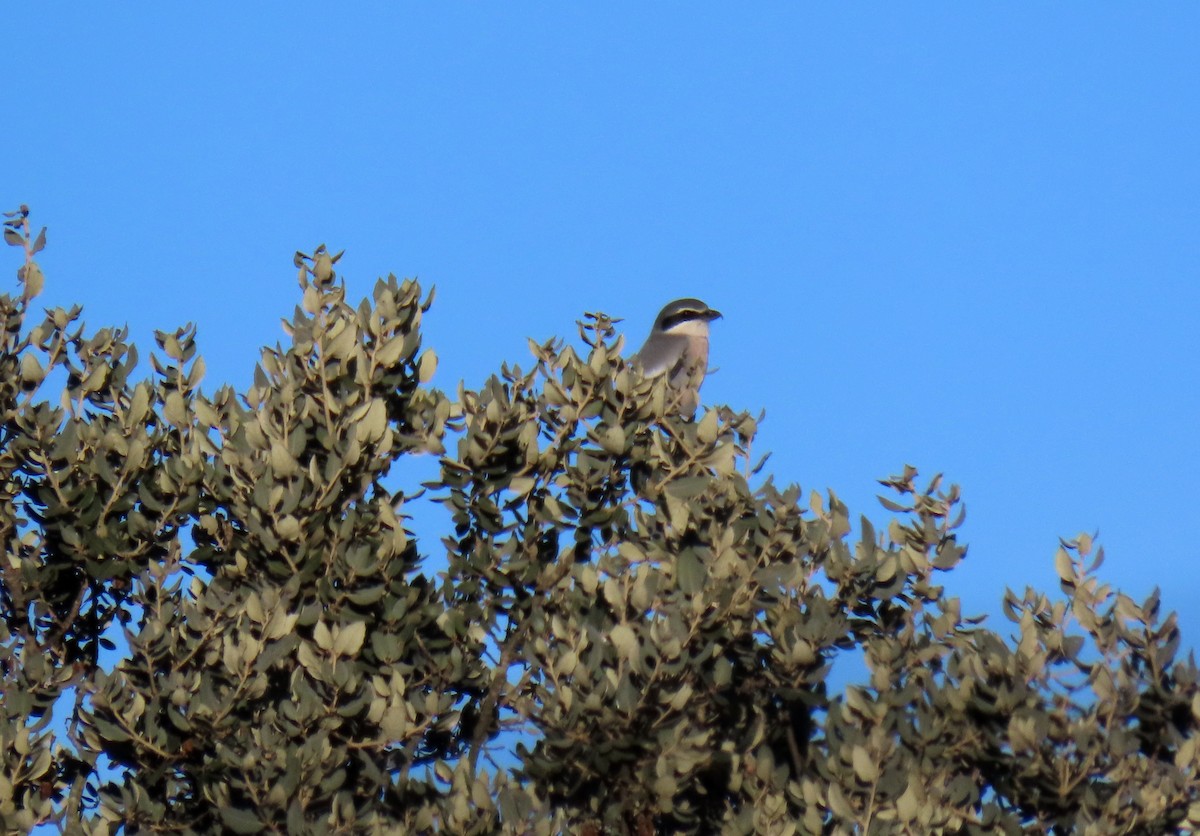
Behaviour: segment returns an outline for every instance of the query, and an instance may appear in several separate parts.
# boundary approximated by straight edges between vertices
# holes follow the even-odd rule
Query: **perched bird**
[[[660,312],[644,345],[632,358],[648,378],[667,373],[671,385],[678,388],[689,387],[698,390],[707,370],[709,339],[709,322],[721,317],[721,313],[696,298],[685,298],[670,302]]]

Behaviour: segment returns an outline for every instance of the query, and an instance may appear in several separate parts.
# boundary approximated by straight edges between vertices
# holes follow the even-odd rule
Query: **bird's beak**
[[[722,317],[721,312],[715,309],[710,308],[705,315],[706,319],[711,321]]]

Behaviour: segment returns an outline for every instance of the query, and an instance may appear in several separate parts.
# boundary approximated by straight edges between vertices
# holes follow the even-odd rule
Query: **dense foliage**
[[[286,326],[291,344],[264,350],[252,388],[204,393],[193,329],[161,334],[147,374],[122,329],[87,330],[77,309],[34,313],[45,235],[32,235],[25,209],[8,217],[5,239],[24,250],[19,297],[0,296],[0,536],[5,554],[0,577],[0,824],[19,833],[42,821],[78,831],[577,833],[1164,833],[1200,825],[1200,693],[1194,661],[1177,658],[1179,631],[1154,598],[1138,604],[1099,580],[1100,553],[1086,536],[1064,543],[1056,559],[1062,594],[1005,593],[1005,633],[967,617],[935,581],[964,557],[958,488],[919,483],[914,469],[887,480],[889,522],[857,524],[839,498],[779,488],[751,460],[756,420],[720,406],[681,416],[678,392],[627,367],[611,320],[592,315],[579,327],[585,353],[555,341],[534,346],[532,369],[505,368],[477,391],[431,389],[436,357],[421,345],[421,320],[431,305],[413,281],[380,280],[370,300],[350,306],[325,248],[296,259],[303,300]],[[442,543],[416,540],[409,520],[422,489],[392,467],[415,454],[441,457],[440,479],[426,486],[453,516]],[[828,677],[836,659],[861,660],[864,681],[835,690]]]

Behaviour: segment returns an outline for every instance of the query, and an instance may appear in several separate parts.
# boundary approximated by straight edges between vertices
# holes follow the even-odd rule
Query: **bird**
[[[660,311],[644,344],[631,360],[641,368],[644,377],[653,377],[666,374],[672,387],[699,389],[707,370],[710,322],[723,315],[697,298],[682,298],[670,302]]]

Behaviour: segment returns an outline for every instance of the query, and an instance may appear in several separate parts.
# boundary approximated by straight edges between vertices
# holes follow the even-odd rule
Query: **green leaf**
[[[394,366],[400,358],[404,351],[405,347],[405,343],[404,334],[393,336],[375,350],[374,355],[375,362],[379,365],[385,368],[390,368]]]
[[[622,624],[616,626],[610,631],[609,638],[621,658],[627,661],[633,660],[637,656],[639,643],[635,633],[629,626]]]
[[[326,253],[320,253],[315,256],[312,269],[313,275],[317,283],[324,285],[332,281],[334,275],[333,264],[333,259]]]
[[[262,832],[264,825],[256,814],[250,811],[219,804],[218,808],[221,819],[232,832],[240,834],[252,834]]]
[[[874,783],[879,777],[879,766],[863,746],[855,746],[852,751],[852,763],[855,773],[860,780],[868,784]]]
[[[708,409],[697,426],[697,436],[700,441],[707,445],[712,444],[718,436],[718,429],[717,410]]]
[[[357,621],[342,627],[334,640],[332,649],[335,656],[352,656],[358,652],[362,645],[365,638],[366,626],[365,622]]]
[[[626,436],[623,430],[620,426],[613,426],[606,430],[600,440],[601,447],[607,452],[616,455],[624,451],[626,444]]]
[[[127,426],[141,423],[149,409],[150,384],[143,382],[136,386],[130,399],[127,415],[129,423]]]
[[[20,374],[23,385],[27,388],[32,388],[37,386],[44,379],[45,373],[36,355],[31,351],[26,351],[22,353],[20,364]]]
[[[845,821],[854,821],[856,818],[854,809],[849,803],[840,787],[836,784],[831,784],[828,789],[828,800],[830,809],[836,817]]]
[[[183,427],[187,425],[187,414],[185,402],[183,397],[178,391],[173,391],[165,397],[163,415],[174,427]]]
[[[897,813],[901,820],[905,822],[909,822],[916,818],[918,812],[920,807],[920,803],[915,790],[915,779],[910,779],[906,788],[896,801],[896,807]]]
[[[436,353],[431,349],[427,349],[422,354],[418,363],[418,381],[422,384],[428,384],[433,378],[436,372],[438,361]]]
[[[711,478],[707,476],[695,476],[676,479],[668,483],[665,488],[666,492],[677,499],[688,500],[702,493],[711,483]]]
[[[315,626],[313,636],[315,642],[319,648],[326,651],[330,651],[333,647],[333,639],[332,634],[327,625],[324,621],[318,621]]]
[[[713,667],[713,679],[714,685],[720,688],[730,685],[732,679],[733,665],[728,659],[722,656],[715,661]]]
[[[31,299],[35,298],[41,294],[44,287],[44,277],[40,267],[37,263],[32,262],[20,268],[20,277],[24,284],[25,289],[24,294],[27,299]]]
[[[824,511],[823,498],[815,489],[810,492],[809,508],[816,516],[824,516]]]
[[[1055,565],[1056,571],[1061,580],[1065,583],[1073,584],[1076,580],[1075,571],[1072,560],[1069,553],[1065,549],[1059,548],[1055,557]]]
[[[298,462],[291,454],[284,443],[279,440],[272,440],[270,450],[270,464],[275,474],[282,477],[288,477],[297,474],[301,469]]]
[[[578,654],[568,649],[554,664],[554,671],[557,676],[568,676],[572,674],[578,665],[579,661]]]
[[[387,417],[386,406],[382,398],[375,398],[370,403],[365,413],[358,424],[358,437],[360,441],[370,443],[379,441],[383,436],[387,428]]]
[[[629,562],[635,564],[647,560],[647,555],[639,545],[631,541],[623,541],[617,545],[617,551],[619,555]]]
[[[689,548],[680,553],[677,562],[677,577],[679,588],[684,594],[691,595],[700,591],[704,586],[707,576],[707,571],[706,567],[699,557],[696,550]]]
[[[286,542],[293,542],[299,539],[302,529],[299,521],[294,515],[282,515],[275,523],[274,528],[277,534]]]

